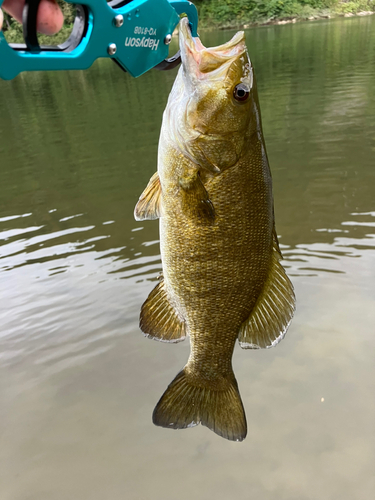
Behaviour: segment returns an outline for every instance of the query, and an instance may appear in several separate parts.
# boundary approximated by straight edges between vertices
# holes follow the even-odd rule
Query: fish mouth
[[[204,78],[209,72],[211,79],[213,71],[221,74],[216,76],[222,77],[226,72],[231,63],[241,55],[246,52],[245,35],[243,31],[237,32],[231,40],[222,45],[214,47],[206,48],[198,37],[192,37],[188,19],[183,17],[180,22],[180,46],[182,63],[189,73],[194,75],[200,79]]]

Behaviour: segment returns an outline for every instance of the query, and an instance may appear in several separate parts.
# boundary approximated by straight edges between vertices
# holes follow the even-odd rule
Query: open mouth
[[[187,17],[180,20],[180,43],[181,55],[183,64],[190,66],[194,60],[196,69],[202,74],[214,71],[227,63],[232,61],[246,51],[245,36],[242,31],[236,33],[231,40],[222,45],[215,47],[206,48],[198,37],[192,37]]]

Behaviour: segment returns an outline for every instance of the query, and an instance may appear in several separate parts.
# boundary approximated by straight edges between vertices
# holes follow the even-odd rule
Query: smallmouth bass
[[[167,388],[154,410],[153,421],[156,425],[174,429],[190,427],[201,423],[228,440],[242,441],[246,437],[247,429],[245,413],[232,367],[232,355],[237,337],[242,348],[265,348],[275,346],[284,336],[294,313],[295,301],[293,287],[280,263],[281,255],[275,230],[271,176],[263,136],[254,72],[246,49],[244,32],[239,32],[225,45],[206,49],[198,38],[192,38],[187,19],[182,19],[180,25],[180,45],[182,62],[164,113],[159,145],[158,168],[136,205],[135,218],[139,220],[160,218],[160,242],[163,270],[163,277],[142,306],[139,327],[148,337],[167,342],[178,342],[190,334],[191,352],[187,364]]]

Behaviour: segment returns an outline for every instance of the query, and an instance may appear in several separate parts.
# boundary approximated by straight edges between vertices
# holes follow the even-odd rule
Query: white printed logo
[[[158,39],[142,37],[143,38],[127,37],[126,36],[125,42],[125,46],[136,47],[143,47],[151,49],[156,51],[160,40]]]

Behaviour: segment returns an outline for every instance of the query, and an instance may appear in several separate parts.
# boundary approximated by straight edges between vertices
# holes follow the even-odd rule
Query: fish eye
[[[236,85],[233,92],[234,99],[239,102],[245,102],[248,98],[250,94],[250,90],[247,85],[241,83],[237,85]]]

